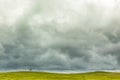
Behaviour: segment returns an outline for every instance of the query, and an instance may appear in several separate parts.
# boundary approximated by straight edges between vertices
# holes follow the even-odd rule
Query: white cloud
[[[67,69],[77,70],[80,69],[108,69],[119,68],[119,63],[120,65],[119,44],[120,38],[119,34],[120,30],[119,25],[120,27],[119,20],[120,19],[119,12],[120,14],[118,2],[115,4],[113,0],[100,0],[75,0],[77,1],[71,0],[49,0],[51,1],[45,0],[20,0],[22,1],[17,0],[11,1],[13,0],[1,0],[0,3],[0,56],[2,57],[0,63],[1,64],[0,68],[2,69],[6,68],[7,69],[18,69],[25,68],[29,66],[31,66],[34,68],[47,70],[50,69],[60,69],[58,70]],[[45,65],[40,65],[43,64]]]

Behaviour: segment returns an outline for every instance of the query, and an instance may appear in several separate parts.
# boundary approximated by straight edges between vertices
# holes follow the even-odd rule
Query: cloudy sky
[[[32,69],[43,70],[94,70],[92,69],[110,70],[114,69],[119,70],[120,68],[120,14],[120,5],[119,7],[120,1],[118,0],[0,0],[0,70],[6,70],[27,69],[30,67],[34,68]]]

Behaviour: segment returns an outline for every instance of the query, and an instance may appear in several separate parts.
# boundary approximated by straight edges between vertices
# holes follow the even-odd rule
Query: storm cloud
[[[4,0],[0,0],[0,70],[27,69],[31,67],[38,70],[94,70],[92,69],[109,70],[114,69],[119,70],[120,68],[120,31],[120,5],[119,7],[120,1],[118,0],[56,0]]]

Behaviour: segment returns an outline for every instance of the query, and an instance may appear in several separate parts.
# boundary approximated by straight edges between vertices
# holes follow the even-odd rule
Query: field
[[[9,72],[5,73],[0,73],[0,80],[120,80],[120,73],[105,72],[92,72],[88,73],[74,74],[60,74],[54,73],[40,72]]]

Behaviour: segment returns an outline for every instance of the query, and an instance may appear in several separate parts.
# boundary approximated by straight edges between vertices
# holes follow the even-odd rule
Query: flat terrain
[[[5,73],[0,73],[0,80],[120,80],[120,73],[105,72],[94,72],[88,73],[74,74],[61,74],[53,73],[39,72],[9,72]]]

